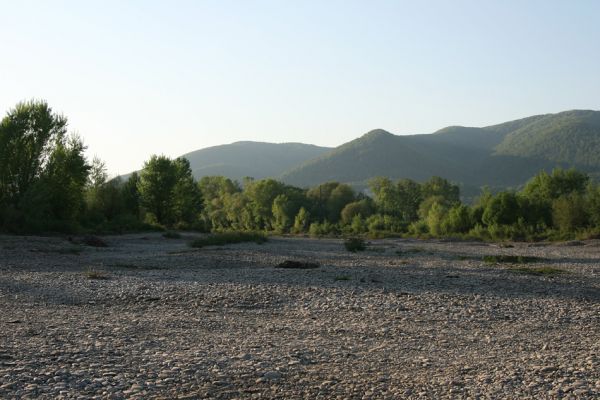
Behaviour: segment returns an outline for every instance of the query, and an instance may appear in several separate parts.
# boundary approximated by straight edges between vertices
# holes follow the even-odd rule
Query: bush
[[[212,234],[206,237],[194,240],[190,244],[191,247],[200,248],[207,246],[221,246],[229,244],[234,244],[246,242],[254,242],[258,244],[262,244],[268,240],[264,234],[256,232],[224,232]]]
[[[181,234],[177,232],[172,231],[168,231],[164,233],[163,234],[162,236],[167,239],[179,239],[181,238]]]
[[[367,248],[366,247],[365,241],[361,238],[353,237],[355,238],[349,238],[344,241],[344,245],[346,249],[347,250],[351,252],[363,251]]]
[[[309,230],[309,234],[314,237],[324,236],[329,235],[334,235],[338,233],[337,225],[333,224],[326,220],[320,224],[316,222],[311,224]]]

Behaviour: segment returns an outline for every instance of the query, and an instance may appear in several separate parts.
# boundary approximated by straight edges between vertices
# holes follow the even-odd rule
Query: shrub
[[[168,231],[164,233],[163,234],[162,236],[167,239],[180,239],[182,235],[177,232],[172,231]]]
[[[367,248],[366,247],[365,241],[361,238],[353,237],[354,238],[349,238],[344,241],[344,245],[346,249],[347,250],[351,252],[363,251]]]
[[[100,271],[89,268],[86,272],[86,277],[91,280],[108,280],[109,276],[106,274]]]
[[[196,239],[190,243],[190,247],[201,248],[207,246],[221,246],[229,244],[233,244],[247,242],[254,242],[258,244],[262,244],[268,240],[264,234],[257,232],[224,232],[220,233],[215,233],[203,238]]]

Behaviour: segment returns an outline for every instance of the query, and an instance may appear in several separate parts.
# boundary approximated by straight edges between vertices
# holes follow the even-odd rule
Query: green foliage
[[[333,224],[326,220],[322,223],[314,222],[310,224],[309,230],[309,234],[314,237],[333,235],[339,234],[339,231],[337,225]]]
[[[313,203],[311,215],[320,221],[328,220],[333,223],[337,223],[340,219],[342,210],[349,204],[356,200],[356,196],[353,190],[350,186],[336,182],[328,182],[310,189],[306,195],[308,200]]]
[[[340,215],[342,224],[347,225],[353,223],[356,217],[367,218],[373,213],[374,209],[371,199],[361,199],[363,200],[356,201],[346,204],[342,210]]]
[[[473,228],[474,224],[471,213],[468,207],[462,204],[457,204],[450,209],[441,223],[441,231],[447,234],[457,233],[462,234],[469,232]]]
[[[25,103],[19,103],[14,109],[10,110],[0,123],[0,210],[0,226],[7,230],[26,232],[61,231],[72,231],[77,229],[83,204],[84,190],[90,168],[84,156],[85,146],[77,136],[68,136],[66,132],[67,120],[62,116],[53,113],[51,108],[44,101],[32,101]]]
[[[562,232],[574,232],[588,225],[589,217],[587,210],[586,197],[576,192],[561,196],[552,202],[552,211],[553,225]]]
[[[353,237],[346,239],[344,242],[344,247],[345,247],[347,251],[353,252],[364,251],[366,248],[365,240],[359,237]]]
[[[141,203],[156,222],[162,225],[171,226],[176,224],[185,226],[195,221],[201,209],[202,203],[200,190],[196,185],[193,179],[189,163],[186,159],[180,158],[172,160],[167,157],[154,155],[145,164],[138,181],[137,186],[140,196]]]
[[[190,244],[191,247],[200,248],[208,246],[221,246],[229,244],[235,244],[247,242],[253,242],[259,244],[267,242],[267,238],[264,234],[256,232],[223,232],[219,233],[215,233],[199,239],[194,240]]]
[[[310,213],[303,207],[301,207],[294,219],[294,233],[300,233],[307,232],[310,225]]]

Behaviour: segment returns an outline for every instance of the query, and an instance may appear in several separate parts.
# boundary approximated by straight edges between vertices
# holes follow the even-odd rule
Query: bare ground
[[[347,253],[339,239],[273,238],[264,245],[244,244],[195,250],[187,247],[190,237],[167,239],[158,234],[104,237],[109,247],[94,248],[57,238],[0,236],[0,398],[282,398],[338,399],[421,398],[597,398],[600,394],[600,241],[555,244],[513,244],[510,248],[494,244],[390,239],[373,241],[364,253]],[[516,255],[541,257],[529,264],[483,262],[483,255]],[[282,260],[316,261],[321,268],[302,270],[275,268]]]

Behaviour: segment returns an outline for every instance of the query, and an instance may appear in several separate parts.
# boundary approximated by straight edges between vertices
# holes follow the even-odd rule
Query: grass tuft
[[[162,236],[167,239],[179,239],[181,238],[181,234],[177,232],[172,231],[168,231],[164,233],[163,232]]]
[[[351,277],[347,275],[339,275],[341,276],[336,276],[334,279],[334,281],[350,281],[351,279]]]
[[[88,279],[93,280],[108,280],[109,276],[103,272],[93,269],[92,270],[91,268],[87,270],[85,274]]]
[[[264,234],[256,232],[224,232],[220,233],[215,233],[203,238],[196,239],[190,243],[190,247],[201,248],[207,246],[221,246],[229,244],[233,244],[247,242],[253,242],[260,244],[267,242],[267,238]]]
[[[511,268],[510,270],[516,273],[528,275],[539,276],[554,276],[562,274],[567,273],[567,271],[556,268],[545,266],[547,267],[529,268],[525,267]]]
[[[352,238],[349,238],[344,241],[344,245],[346,249],[347,250],[351,252],[365,251],[366,247],[365,241],[361,238],[355,237]]]
[[[525,264],[539,262],[544,260],[543,258],[530,256],[512,255],[483,255],[483,261],[487,263],[504,263],[521,264]]]

